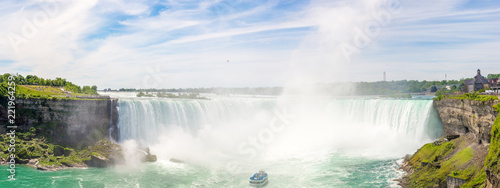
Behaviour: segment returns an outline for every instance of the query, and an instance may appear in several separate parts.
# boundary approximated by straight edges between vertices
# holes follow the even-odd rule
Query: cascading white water
[[[132,99],[120,99],[119,106],[120,110],[119,115],[119,120],[120,140],[135,139],[150,144],[154,144],[158,139],[160,135],[173,128],[179,128],[194,135],[204,128],[214,126],[230,126],[234,124],[234,127],[244,124],[251,126],[248,121],[254,121],[252,118],[264,112],[270,112],[275,104],[274,99],[261,99],[257,100],[241,98],[202,100],[185,100],[181,99],[177,100],[167,99]]]
[[[209,153],[215,156],[235,156],[243,158],[254,157],[253,153],[276,155],[283,154],[289,155],[304,152],[308,150],[335,150],[378,153],[383,153],[397,156],[412,152],[424,143],[442,134],[442,125],[432,107],[432,100],[403,100],[372,98],[312,98],[307,100],[245,97],[216,97],[209,100],[156,99],[122,98],[119,102],[119,122],[120,140],[134,139],[151,146],[157,145],[158,153],[166,152],[166,155],[191,159],[195,156]],[[269,132],[270,121],[276,117],[276,111],[286,111],[294,116],[286,127],[278,132]],[[257,139],[254,144],[250,143],[252,139]],[[273,143],[268,143],[271,138]]]

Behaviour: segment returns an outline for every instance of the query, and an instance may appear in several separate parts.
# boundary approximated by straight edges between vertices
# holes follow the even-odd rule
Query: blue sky
[[[96,85],[100,88],[111,88],[134,87],[138,88],[221,87],[281,86],[320,82],[377,81],[382,79],[382,72],[387,72],[387,80],[443,80],[445,73],[450,80],[474,76],[476,68],[482,68],[483,74],[500,73],[500,3],[496,1],[473,1],[457,0],[438,2],[427,0],[422,1],[408,0],[313,1],[291,0],[264,0],[260,1],[242,0],[229,1],[219,0],[196,1],[192,0],[145,1],[113,0],[90,0],[86,1],[50,0],[24,1],[0,1],[0,35],[4,36],[0,42],[0,58],[1,72],[18,72],[23,75],[34,74],[49,78],[62,77],[81,85]]]

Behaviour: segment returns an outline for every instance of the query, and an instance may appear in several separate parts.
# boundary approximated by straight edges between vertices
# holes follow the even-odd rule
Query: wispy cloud
[[[0,36],[0,63],[4,72],[18,72],[22,74],[35,74],[46,77],[64,77],[79,84],[97,84],[100,88],[141,87],[142,80],[147,73],[147,67],[159,66],[165,81],[157,87],[264,86],[283,85],[294,80],[309,82],[356,81],[369,81],[380,80],[383,71],[388,72],[388,79],[440,79],[441,75],[448,74],[448,78],[458,79],[471,70],[482,68],[487,73],[499,73],[500,69],[497,65],[500,59],[495,50],[500,48],[500,20],[500,4],[493,2],[472,3],[466,0],[454,1],[401,1],[402,13],[392,15],[390,23],[382,28],[380,34],[372,39],[370,44],[354,55],[352,63],[347,63],[338,48],[339,44],[353,41],[355,36],[354,29],[361,28],[374,19],[374,14],[382,10],[389,0],[367,1],[296,1],[292,0],[282,1],[228,1],[222,0],[200,1],[162,0],[138,1],[126,0],[48,1],[0,1]],[[34,17],[40,19],[45,13],[49,21],[36,27],[37,32],[32,36],[26,36],[22,33],[27,24],[33,24]],[[25,39],[14,48],[10,39],[13,34]],[[53,6],[56,2],[59,9],[51,16],[43,7]]]

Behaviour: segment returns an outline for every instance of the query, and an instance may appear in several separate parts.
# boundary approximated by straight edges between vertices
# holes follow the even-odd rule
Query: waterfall
[[[243,142],[247,139],[257,135],[269,126],[271,120],[276,117],[276,112],[286,109],[287,113],[293,114],[294,118],[286,129],[273,135],[275,150],[303,151],[305,149],[331,148],[336,149],[378,149],[382,152],[391,151],[399,151],[403,148],[404,152],[414,150],[424,143],[441,136],[442,132],[442,125],[432,105],[432,100],[420,99],[389,99],[353,97],[349,98],[313,98],[306,100],[269,98],[241,97],[218,97],[208,100],[123,98],[119,100],[119,118],[118,127],[120,140],[134,139],[146,144],[152,145],[167,139],[168,146],[172,146],[173,142],[179,142],[179,149],[201,144],[204,149],[215,146],[222,153],[238,148],[238,144]]]
[[[270,111],[273,105],[275,105],[275,101],[271,99],[254,100],[248,99],[223,99],[201,100],[190,100],[150,99],[136,99],[120,99],[119,102],[120,109],[119,114],[119,120],[120,140],[133,139],[144,141],[147,143],[152,143],[157,139],[160,133],[170,127],[180,127],[188,132],[194,133],[204,126],[215,126],[228,123],[241,124],[239,121],[248,120],[252,116],[264,111]]]

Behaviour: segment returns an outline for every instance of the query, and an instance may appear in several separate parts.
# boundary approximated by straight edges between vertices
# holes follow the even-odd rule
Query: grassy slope
[[[484,165],[476,163],[472,160],[474,156],[474,151],[471,147],[465,146],[472,144],[461,138],[447,142],[440,146],[437,146],[431,143],[425,145],[416,152],[411,158],[409,162],[411,166],[416,170],[410,177],[409,187],[429,187],[437,185],[445,180],[447,175],[467,180],[466,184],[461,187],[484,187],[486,177],[485,168],[491,169],[492,173],[500,174],[500,113],[499,113],[492,128],[492,135],[491,142],[489,146],[489,150],[485,160]],[[496,96],[479,96],[472,99],[482,101],[496,99]],[[494,106],[498,113],[500,110],[500,105]],[[468,99],[466,96],[459,99]],[[439,169],[436,165],[440,165]]]
[[[467,94],[459,95],[449,95],[451,96],[439,95],[433,99],[439,101],[445,98],[457,99],[464,100],[470,100],[483,101],[481,102],[492,100],[498,100],[498,98],[497,96],[489,95],[481,95],[477,93],[465,93]]]
[[[24,96],[20,98],[24,98],[46,99],[52,100],[50,99],[59,99],[78,100],[100,100],[98,99],[85,99],[70,97],[66,97],[66,94],[59,88],[61,87],[44,86],[24,85],[18,85],[16,88],[16,95],[19,96]],[[86,94],[74,93],[70,93],[71,95],[78,96],[84,96],[88,94]]]
[[[498,114],[494,124],[492,127],[491,134],[492,134],[491,141],[489,147],[489,152],[486,158],[485,165],[485,167],[490,169],[492,173],[496,174],[500,174],[500,121],[500,104],[493,106],[499,114]]]
[[[468,180],[470,182],[478,177],[482,176],[483,180],[476,183],[481,184],[484,182],[484,170],[482,170],[482,166],[470,162],[474,155],[474,150],[470,147],[464,145],[464,140],[459,138],[441,145],[437,146],[431,143],[425,145],[416,152],[412,157],[409,162],[415,170],[413,174],[410,176],[409,187],[432,187],[441,184],[445,181],[447,176],[450,176]]]

